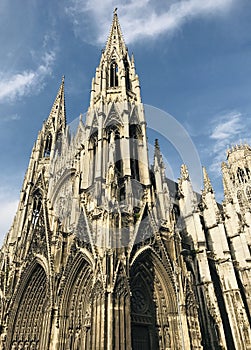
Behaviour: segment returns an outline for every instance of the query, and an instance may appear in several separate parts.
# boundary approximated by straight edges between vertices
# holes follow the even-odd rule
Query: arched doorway
[[[9,329],[11,333],[8,338],[10,339],[9,345],[9,349],[22,348],[38,349],[40,350],[48,348],[48,333],[49,307],[48,286],[46,273],[41,265],[37,263],[25,282],[21,286],[19,291],[16,296],[16,302],[11,313]],[[27,278],[24,275],[24,280]]]
[[[60,326],[60,350],[70,349],[71,350],[87,350],[91,349],[91,301],[92,285],[93,281],[92,276],[92,269],[90,264],[85,259],[83,254],[79,253],[74,260],[72,265],[69,269],[69,276],[66,282],[65,289],[62,300],[61,308],[63,317],[63,322]]]
[[[181,349],[181,341],[179,336],[180,330],[177,303],[173,281],[171,276],[173,272],[170,264],[170,271],[168,271],[153,249],[147,249],[134,260],[131,270],[131,324],[132,346],[132,350],[140,350]]]

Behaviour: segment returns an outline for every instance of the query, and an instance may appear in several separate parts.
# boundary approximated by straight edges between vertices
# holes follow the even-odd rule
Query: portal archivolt
[[[20,348],[39,349],[43,349],[47,348],[48,337],[46,337],[49,317],[49,304],[47,276],[43,268],[40,264],[36,263],[33,270],[25,284],[22,284],[16,297],[16,303],[10,315],[10,325],[9,329],[12,329],[12,334],[9,335],[9,348],[7,343],[7,348],[14,349]]]

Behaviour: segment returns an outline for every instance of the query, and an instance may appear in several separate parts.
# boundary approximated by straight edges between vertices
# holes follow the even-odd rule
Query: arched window
[[[249,168],[246,167],[245,169],[247,176],[248,179],[250,179],[250,172]]]
[[[139,146],[140,132],[139,128],[136,124],[132,124],[129,129],[130,143],[130,161],[132,178],[138,180],[138,182],[140,177],[139,174],[139,149],[138,151]]]
[[[110,87],[117,87],[118,85],[118,67],[115,61],[113,60],[110,65]]]
[[[238,166],[237,172],[237,176],[239,183],[241,183],[246,182],[245,175],[245,174],[244,170],[239,167]]]
[[[110,126],[107,132],[108,138],[109,149],[111,150],[112,148],[110,147],[114,147],[114,153],[113,158],[114,156],[114,161],[115,167],[119,174],[121,174],[122,170],[121,148],[120,141],[120,133],[117,125],[113,125],[111,126]],[[114,143],[113,145],[110,143]]]
[[[90,183],[91,185],[94,181],[95,177],[95,173],[97,165],[97,149],[98,137],[98,133],[96,129],[95,130],[94,129],[90,138],[89,144],[90,158],[90,176],[89,174]]]
[[[49,157],[50,155],[52,143],[52,137],[51,133],[47,135],[45,143],[44,153],[44,157]]]
[[[124,60],[125,74],[126,88],[127,90],[131,90],[131,83],[130,78],[129,65],[127,60],[125,58]]]

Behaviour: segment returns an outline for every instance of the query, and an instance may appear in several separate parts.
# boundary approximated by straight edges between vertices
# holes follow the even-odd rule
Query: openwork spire
[[[108,37],[105,50],[105,54],[109,57],[116,51],[117,54],[120,55],[124,56],[127,51],[123,36],[119,22],[117,14],[117,8],[115,8],[111,27],[109,36]]]
[[[65,101],[64,84],[64,79],[65,77],[63,75],[61,84],[54,102],[52,107],[46,124],[53,131],[61,131],[65,129],[66,125]]]
[[[117,9],[115,9],[111,26],[110,33],[107,40],[105,49],[103,50],[99,65],[96,70],[96,73],[92,82],[90,105],[92,109],[95,104],[97,108],[101,103],[107,103],[122,102],[126,101],[135,103],[136,102],[141,103],[140,85],[138,75],[136,74],[134,60],[134,58],[131,62],[128,52],[122,33],[117,14]]]

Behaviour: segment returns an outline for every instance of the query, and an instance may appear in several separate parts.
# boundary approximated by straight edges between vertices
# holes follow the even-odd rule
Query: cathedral
[[[222,204],[218,204],[205,167],[203,171],[204,184],[201,194],[194,192],[186,165],[181,165],[180,177],[176,183],[166,178],[165,167],[159,143],[155,142],[153,164],[149,163],[145,113],[141,99],[140,86],[133,56],[129,56],[115,10],[110,32],[91,85],[90,104],[85,118],[81,115],[76,130],[72,130],[66,122],[64,83],[63,79],[48,117],[44,122],[33,147],[27,171],[23,182],[18,209],[0,252],[0,341],[2,350],[191,350],[199,349],[210,350],[251,350],[251,148],[247,145],[239,145],[228,150],[226,162],[222,163],[224,198]]]

